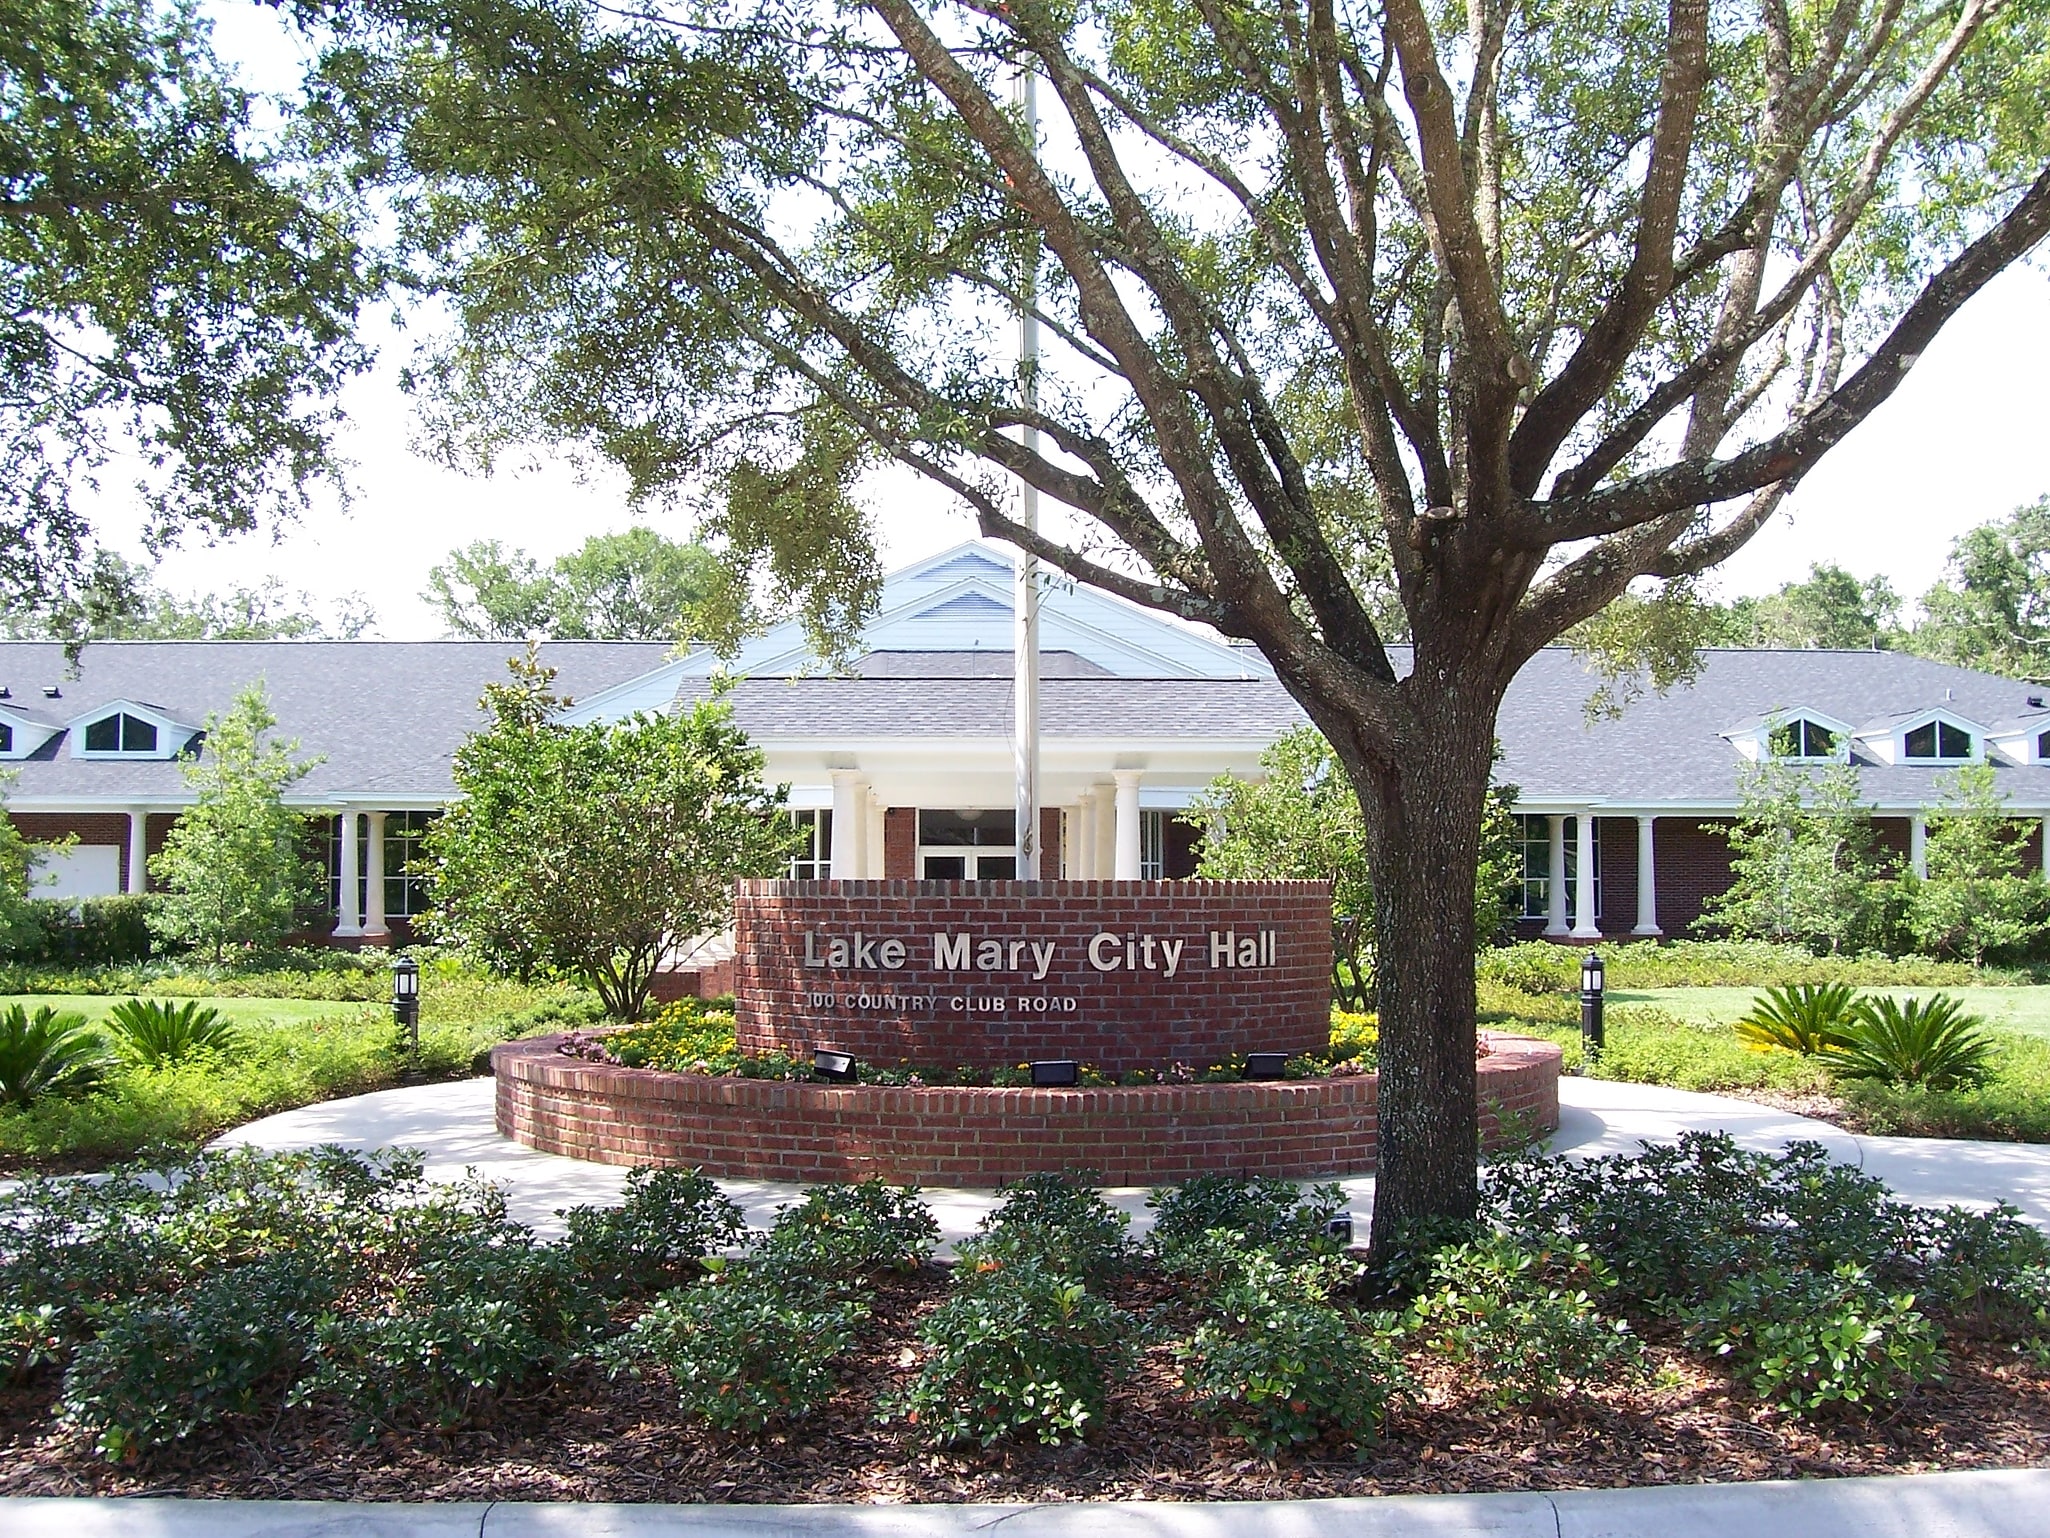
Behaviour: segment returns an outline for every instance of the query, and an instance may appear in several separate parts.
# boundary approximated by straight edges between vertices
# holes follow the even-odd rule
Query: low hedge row
[[[915,1443],[1062,1442],[1086,1436],[1116,1410],[1116,1387],[1143,1352],[1172,1363],[1189,1408],[1268,1457],[1308,1444],[1365,1444],[1437,1365],[1490,1405],[1562,1405],[1652,1377],[1655,1338],[1789,1414],[1882,1413],[1944,1372],[1948,1343],[1969,1334],[2050,1355],[2050,1242],[2012,1212],[1913,1208],[1811,1145],[1766,1157],[1699,1134],[1633,1158],[1516,1161],[1490,1169],[1479,1227],[1414,1233],[1372,1273],[1331,1229],[1339,1191],[1216,1176],[1152,1196],[1156,1225],[1142,1246],[1097,1192],[1050,1175],[1014,1186],[959,1253],[944,1297],[904,1342],[876,1338],[879,1279],[926,1266],[938,1228],[916,1193],[874,1185],[821,1187],[754,1236],[716,1186],[696,1173],[633,1171],[620,1206],[571,1210],[563,1238],[546,1242],[507,1218],[502,1196],[486,1185],[427,1186],[416,1161],[390,1153],[212,1154],[94,1182],[30,1181],[0,1201],[0,1360],[17,1380],[53,1377],[62,1419],[107,1457],[132,1460],[226,1420],[267,1424],[300,1406],[344,1413],[369,1437],[387,1428],[469,1426],[510,1396],[564,1391],[581,1367],[664,1381],[686,1417],[738,1435],[805,1420],[837,1393],[856,1353],[892,1355],[907,1369],[874,1409]]]

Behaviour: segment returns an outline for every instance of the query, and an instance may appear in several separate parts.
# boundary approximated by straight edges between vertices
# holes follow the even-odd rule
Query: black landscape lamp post
[[[417,1061],[419,1050],[419,966],[411,957],[402,955],[392,962],[392,1003],[394,1019],[404,1036],[410,1056]]]
[[[1589,951],[1584,958],[1582,967],[1581,1014],[1581,1029],[1586,1060],[1590,1065],[1597,1060],[1605,1045],[1604,1008],[1604,963],[1597,953]]]

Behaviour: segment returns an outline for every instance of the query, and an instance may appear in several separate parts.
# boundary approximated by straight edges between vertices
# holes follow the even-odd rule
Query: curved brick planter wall
[[[910,1089],[720,1078],[614,1067],[559,1055],[553,1037],[503,1045],[493,1050],[498,1131],[538,1150],[610,1164],[696,1166],[715,1176],[802,1181],[880,1179],[920,1185],[990,1187],[1046,1170],[1092,1169],[1111,1185],[1173,1184],[1204,1173],[1241,1172],[1297,1177],[1359,1174],[1375,1167],[1376,1077],[1089,1090]],[[1484,1144],[1496,1146],[1502,1118],[1547,1131],[1557,1128],[1560,1049],[1547,1041],[1491,1035],[1494,1050],[1479,1065]]]
[[[1041,1058],[1073,1058],[1111,1071],[1185,1063],[1199,1068],[1245,1051],[1309,1052],[1327,1041],[1331,956],[1328,886],[1310,882],[956,882],[890,881],[740,882],[736,895],[734,979],[739,1044],[746,1051],[838,1049],[876,1063],[995,1067]]]

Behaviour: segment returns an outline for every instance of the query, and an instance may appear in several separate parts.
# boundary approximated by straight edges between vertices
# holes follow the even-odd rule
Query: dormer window
[[[2050,761],[2050,731],[2045,731],[2036,737],[2036,756],[2039,761]]]
[[[156,754],[158,746],[158,728],[153,723],[123,712],[117,712],[89,723],[85,728],[84,745],[87,753],[124,754]]]
[[[1964,762],[1974,757],[1971,735],[1961,728],[1939,719],[1914,727],[1905,733],[1903,744],[1904,755],[1908,760]]]
[[[13,753],[14,739],[13,729],[10,724],[0,721],[0,755]]]
[[[1769,739],[1769,750],[1773,758],[1828,760],[1838,756],[1842,741],[1840,734],[1808,718],[1798,718],[1779,725],[1772,730]]]

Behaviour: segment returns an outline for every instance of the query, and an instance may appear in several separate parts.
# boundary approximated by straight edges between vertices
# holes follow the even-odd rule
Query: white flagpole
[[[1040,835],[1039,602],[1036,557],[1021,550],[1015,566],[1014,617],[1014,733],[1015,809],[1019,880],[1037,880],[1043,871]],[[1018,369],[1021,400],[1029,410],[1038,404],[1037,375],[1040,351],[1038,322],[1032,307],[1036,301],[1036,247],[1033,268],[1024,275],[1019,323]],[[1037,137],[1036,80],[1029,66],[1019,71],[1017,92],[1028,134]],[[1038,530],[1038,492],[1022,480],[1020,521],[1027,530]],[[1038,449],[1038,429],[1026,426],[1022,441],[1028,450]]]

